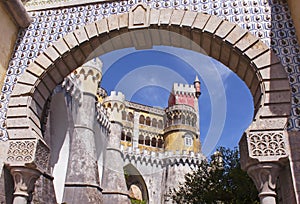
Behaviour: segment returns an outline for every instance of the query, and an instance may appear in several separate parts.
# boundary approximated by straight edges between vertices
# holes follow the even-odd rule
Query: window
[[[138,143],[143,145],[144,143],[144,137],[145,136],[141,135],[140,134]]]
[[[152,127],[157,127],[157,121],[154,117],[152,120]]]
[[[192,135],[188,134],[187,133],[184,137],[185,145],[186,146],[191,147],[189,146],[193,146],[193,139]]]
[[[139,122],[140,124],[144,124],[145,122],[145,117],[142,115],[140,115]]]
[[[133,113],[129,112],[127,118],[128,121],[133,122],[134,118],[134,117]]]
[[[151,121],[150,117],[147,117],[146,120],[146,125],[150,126],[151,125]]]

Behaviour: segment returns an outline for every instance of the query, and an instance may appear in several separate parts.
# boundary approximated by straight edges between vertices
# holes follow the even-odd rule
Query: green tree
[[[171,197],[175,203],[196,204],[211,204],[215,203],[230,204],[252,204],[259,203],[258,194],[254,184],[246,172],[242,171],[240,165],[239,153],[237,148],[231,149],[219,147],[216,152],[208,161],[206,160],[202,161],[198,168],[191,172],[185,175],[185,182],[180,185],[178,189],[173,189],[170,193]]]

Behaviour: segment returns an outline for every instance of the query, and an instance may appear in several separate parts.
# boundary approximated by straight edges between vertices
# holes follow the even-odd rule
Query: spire
[[[200,88],[201,84],[201,83],[199,79],[198,80],[198,76],[197,74],[194,82],[195,94],[198,99],[201,94],[201,89],[200,91],[201,86]]]

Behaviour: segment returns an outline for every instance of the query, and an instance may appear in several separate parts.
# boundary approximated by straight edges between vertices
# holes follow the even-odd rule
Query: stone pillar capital
[[[257,189],[259,192],[259,199],[260,197],[261,204],[276,204],[276,191],[275,193],[276,188],[276,184],[281,168],[278,164],[274,163],[259,163],[257,164],[249,167],[247,171],[248,175],[251,177],[255,184]]]
[[[10,172],[14,180],[14,187],[15,185],[14,192],[14,204],[27,204],[28,199],[30,195],[34,190],[34,186],[36,181],[40,176],[41,175],[40,171],[37,170],[24,167],[19,167],[13,166],[15,167],[10,167]]]

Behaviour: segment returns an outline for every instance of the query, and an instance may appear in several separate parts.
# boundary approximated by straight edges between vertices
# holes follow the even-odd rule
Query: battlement
[[[86,67],[93,68],[99,70],[102,74],[102,69],[103,65],[102,61],[97,57],[83,64],[82,67]]]
[[[155,164],[159,164],[163,166],[167,165],[176,164],[182,163],[183,165],[200,164],[201,161],[206,159],[206,158],[203,154],[199,153],[190,152],[184,151],[176,151],[154,152],[146,150],[145,149],[141,151],[137,148],[138,149],[133,149],[132,147],[128,147],[126,148],[122,145],[121,144],[120,149],[123,153],[124,160],[125,159],[139,161],[145,161],[146,163]]]
[[[181,93],[179,92],[184,93],[193,93],[194,95],[195,91],[194,85],[185,84],[179,83],[174,83],[173,86],[173,90],[172,90],[174,94],[179,93],[177,92]]]
[[[111,92],[110,96],[107,96],[104,100],[104,102],[113,101],[118,101],[123,103],[125,100],[125,95],[121,92],[111,91]]]
[[[96,111],[97,115],[97,120],[101,126],[105,128],[108,132],[109,131],[111,123],[109,119],[109,114],[107,110],[101,105],[103,104],[97,103],[96,107],[97,113]]]

